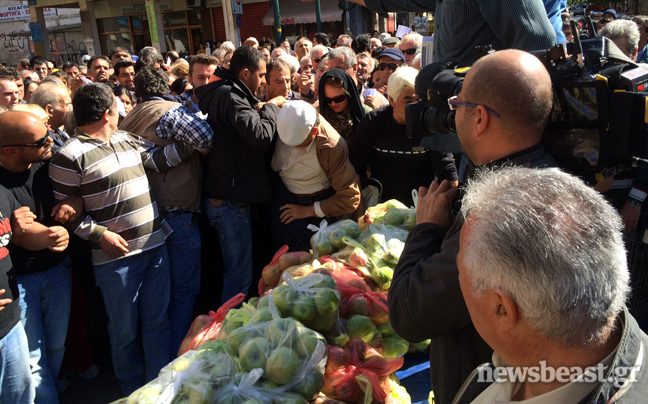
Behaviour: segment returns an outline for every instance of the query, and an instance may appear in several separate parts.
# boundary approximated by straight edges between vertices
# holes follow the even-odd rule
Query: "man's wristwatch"
[[[639,201],[635,199],[631,198],[629,198],[628,201],[631,207],[637,207],[642,205],[642,202]]]

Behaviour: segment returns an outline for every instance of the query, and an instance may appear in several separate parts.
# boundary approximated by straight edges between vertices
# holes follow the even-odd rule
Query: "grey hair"
[[[627,38],[628,44],[628,49],[621,49],[624,53],[628,51],[631,56],[638,48],[640,37],[639,29],[636,23],[632,21],[619,19],[610,22],[602,28],[598,35],[600,37],[606,37],[612,40],[623,38]]]
[[[357,54],[356,61],[358,57],[363,57],[368,58],[369,62],[369,69],[368,69],[370,73],[374,70],[375,62],[375,61],[371,56],[370,54],[366,52],[362,52],[362,53]]]
[[[314,52],[318,51],[319,50],[324,50],[324,54],[328,53],[328,48],[322,45],[315,45],[310,51],[310,56],[313,57]]]
[[[40,84],[32,94],[30,99],[30,103],[36,104],[45,109],[48,104],[54,107],[58,106],[59,98],[59,93],[64,91],[67,92],[67,89],[64,88],[59,84],[51,82]]]
[[[602,196],[579,179],[556,168],[540,169],[512,167],[492,171],[484,170],[468,185],[463,199],[461,212],[471,230],[462,246],[463,262],[472,279],[472,289],[478,294],[486,290],[498,290],[510,296],[520,308],[525,319],[536,332],[566,348],[599,343],[614,326],[614,319],[623,308],[629,292],[629,275],[622,235],[622,222],[616,211]]]
[[[396,69],[396,71],[389,77],[387,87],[387,93],[395,102],[406,88],[415,88],[415,82],[418,72],[415,68],[404,66]]]
[[[351,68],[355,65],[357,65],[357,57],[355,52],[350,48],[342,46],[342,47],[335,48],[330,51],[328,55],[329,59],[338,59],[343,60],[345,68],[343,70]]]
[[[221,44],[220,49],[224,49],[228,51],[235,51],[236,49],[235,45],[230,41],[226,41]]]
[[[290,70],[291,76],[295,74],[299,69],[300,65],[296,58],[292,56],[286,54],[282,54],[276,58],[284,62],[289,66]]]

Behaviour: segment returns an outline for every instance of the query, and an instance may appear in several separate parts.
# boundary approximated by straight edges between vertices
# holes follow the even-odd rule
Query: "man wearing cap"
[[[303,101],[291,101],[282,108],[277,117],[277,131],[279,136],[271,165],[273,171],[277,173],[272,180],[275,210],[274,220],[277,227],[281,243],[287,244],[291,250],[300,250],[307,251],[310,247],[311,231],[307,229],[308,224],[319,224],[322,218],[340,216],[354,212],[360,202],[360,191],[355,171],[348,158],[348,149],[345,141],[326,120],[319,115],[313,106]]]
[[[394,71],[399,67],[405,65],[406,61],[404,56],[401,50],[396,48],[387,48],[382,51],[378,59],[379,63],[377,66],[379,78],[381,83],[388,83],[389,78]]]
[[[396,48],[399,42],[399,39],[395,37],[389,37],[382,41],[382,45],[387,48]]]

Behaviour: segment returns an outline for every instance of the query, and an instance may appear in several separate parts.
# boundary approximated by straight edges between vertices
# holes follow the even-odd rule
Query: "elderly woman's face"
[[[345,111],[348,105],[348,100],[346,95],[343,89],[339,87],[326,84],[324,87],[324,102],[328,104],[332,110],[336,113],[341,113]]]

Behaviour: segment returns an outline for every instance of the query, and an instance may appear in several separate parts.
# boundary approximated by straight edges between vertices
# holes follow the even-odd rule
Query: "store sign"
[[[147,14],[146,8],[145,4],[137,4],[127,7],[121,7],[121,11],[123,16],[127,16],[142,15]],[[162,13],[170,12],[173,11],[172,7],[170,3],[160,3],[160,9]]]
[[[29,20],[31,19],[28,5],[18,5],[16,6],[0,7],[0,22],[9,22],[14,21]],[[53,17],[57,15],[56,9],[47,7],[48,8],[43,8],[43,13],[45,17]]]

